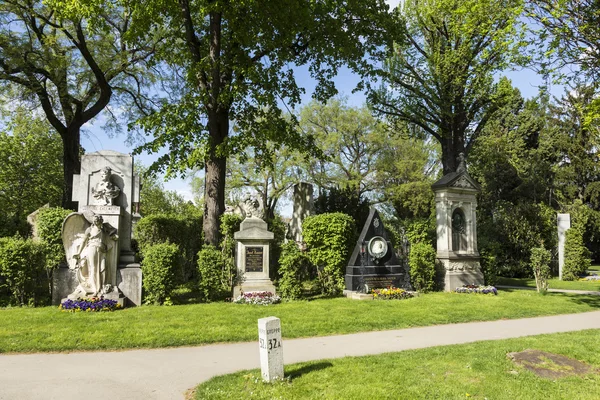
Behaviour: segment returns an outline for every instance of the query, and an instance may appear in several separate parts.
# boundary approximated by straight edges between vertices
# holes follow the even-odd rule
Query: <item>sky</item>
[[[124,153],[132,153],[134,146],[126,144],[126,133],[115,136],[109,136],[102,130],[102,120],[95,120],[85,125],[82,133],[81,144],[87,153],[103,150],[112,150]],[[538,88],[543,82],[542,77],[529,69],[522,69],[513,71],[506,71],[502,74],[512,80],[513,86],[519,88],[524,98],[535,97],[538,93]],[[365,103],[366,97],[364,92],[352,93],[358,81],[358,77],[346,68],[342,68],[335,80],[336,86],[340,94],[348,97],[348,103],[352,106],[361,106]],[[310,76],[307,68],[295,68],[297,82],[306,89],[301,106],[306,104],[311,100],[311,96],[315,86],[315,82]],[[188,201],[193,198],[188,179],[173,179],[163,183],[166,190],[176,191]],[[154,162],[161,154],[155,154],[151,155],[144,153],[134,157],[136,161],[140,161],[143,165],[148,166]],[[291,216],[291,208],[289,204],[281,209],[283,216]],[[401,0],[391,0],[387,2],[394,8]],[[551,91],[556,94],[556,90]]]

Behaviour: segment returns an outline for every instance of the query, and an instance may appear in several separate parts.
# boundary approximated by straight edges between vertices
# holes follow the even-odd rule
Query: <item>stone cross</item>
[[[261,370],[262,377],[264,381],[269,382],[275,380],[284,378],[284,370],[283,355],[281,337],[281,326],[280,319],[275,317],[267,317],[258,320],[259,342],[259,347]]]

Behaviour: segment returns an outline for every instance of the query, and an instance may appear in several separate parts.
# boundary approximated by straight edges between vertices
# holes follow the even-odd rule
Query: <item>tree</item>
[[[275,212],[280,200],[293,185],[299,182],[298,174],[294,170],[297,159],[297,154],[284,145],[275,151],[275,145],[270,142],[265,145],[273,149],[262,156],[256,155],[254,149],[249,149],[246,154],[239,154],[230,158],[227,170],[227,188],[231,191],[243,191],[249,188],[253,189],[261,199],[265,210],[265,217],[270,222],[275,216]]]
[[[148,169],[140,164],[136,164],[135,168],[138,175],[142,177],[140,196],[140,212],[142,216],[146,216],[159,213],[168,214],[173,214],[186,215],[191,212],[192,213],[199,212],[199,210],[193,211],[197,208],[185,200],[180,194],[175,191],[169,190],[165,190],[161,181],[155,176],[149,173]]]
[[[413,133],[410,138],[408,134],[402,135],[395,132],[388,131],[379,139],[381,148],[376,164],[376,184],[379,189],[380,201],[391,203],[398,219],[426,218],[430,215],[434,196],[431,187],[439,171],[438,150],[436,142],[426,140],[426,135]],[[408,128],[404,127],[404,132],[408,132]]]
[[[394,122],[405,122],[418,127],[436,139],[441,145],[443,170],[445,174],[456,170],[459,152],[467,155],[492,114],[504,103],[508,86],[505,81],[494,83],[494,74],[504,70],[510,63],[519,59],[519,50],[523,47],[518,20],[522,10],[522,2],[518,0],[406,0],[397,21],[402,27],[381,76],[382,87],[370,91],[369,99],[374,109]]]
[[[63,148],[63,165],[64,183],[62,203],[64,207],[71,207],[73,175],[80,171],[80,130],[85,123],[91,120],[107,107],[112,97],[133,96],[141,107],[143,98],[141,91],[145,84],[145,77],[139,70],[153,51],[152,40],[136,42],[133,46],[126,43],[125,38],[130,29],[131,11],[113,2],[86,3],[73,0],[32,1],[18,0],[8,0],[0,2],[0,80],[5,83],[3,94],[16,102],[29,101],[42,109],[48,121],[61,137]]]
[[[332,79],[344,62],[356,71],[367,70],[367,57],[377,52],[383,40],[383,21],[388,7],[383,0],[362,0],[319,2],[308,2],[304,0],[284,0],[277,3],[261,0],[239,2],[196,0],[181,0],[171,3],[149,0],[142,7],[136,7],[136,31],[141,35],[155,24],[164,25],[169,32],[168,39],[159,55],[161,60],[173,67],[181,78],[174,102],[166,102],[160,111],[142,120],[141,125],[146,132],[154,134],[154,140],[140,149],[155,152],[168,144],[170,151],[158,161],[170,173],[184,172],[189,168],[205,168],[205,194],[204,233],[206,242],[217,246],[219,241],[219,216],[224,212],[226,164],[228,156],[250,146],[259,154],[265,150],[267,140],[295,148],[311,149],[311,142],[301,137],[292,129],[279,107],[281,100],[293,107],[299,102],[302,91],[295,80],[293,66],[308,65],[311,75],[319,82],[314,95],[321,100],[336,94]],[[232,135],[230,123],[235,125],[239,133]]]
[[[563,76],[562,68],[568,66],[575,66],[579,67],[578,73],[569,78],[580,74],[596,83],[600,83],[600,4],[594,0],[580,0],[576,1],[560,0],[531,0],[526,3],[528,15],[543,28],[533,35],[541,46],[542,65],[548,73],[549,69]]]
[[[365,106],[359,108],[348,106],[345,98],[331,99],[326,105],[313,101],[301,109],[299,116],[299,127],[303,134],[314,137],[316,143],[323,153],[323,158],[311,158],[304,163],[309,179],[323,189],[330,190],[334,188],[344,189],[349,188],[355,191],[356,197],[359,198],[376,190],[378,186],[375,179],[377,158],[382,149],[387,145],[381,138],[385,135],[385,125],[373,117],[370,110]]]
[[[0,236],[9,236],[20,230],[21,234],[26,235],[28,228],[26,224],[27,215],[47,203],[55,205],[60,203],[62,192],[62,167],[60,162],[62,154],[62,150],[58,136],[52,129],[46,121],[39,117],[32,117],[28,110],[20,108],[11,114],[11,118],[0,135]]]

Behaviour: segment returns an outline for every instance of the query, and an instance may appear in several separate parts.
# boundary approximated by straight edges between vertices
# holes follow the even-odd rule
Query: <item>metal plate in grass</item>
[[[507,356],[517,364],[543,378],[554,379],[575,375],[582,375],[600,372],[591,366],[583,362],[557,354],[550,353],[538,350],[527,349],[521,352],[508,353]]]

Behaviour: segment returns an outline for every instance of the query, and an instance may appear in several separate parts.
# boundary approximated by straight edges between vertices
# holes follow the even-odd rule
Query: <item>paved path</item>
[[[113,400],[160,399],[182,399],[185,391],[214,376],[246,369],[259,368],[258,345],[255,342],[166,349],[124,351],[17,355],[0,355],[0,400],[55,399],[66,400],[88,398],[104,398]],[[314,338],[283,340],[284,360],[286,364],[319,359],[376,354],[428,347],[569,331],[595,328],[600,330],[600,311],[585,313],[523,319],[468,323]],[[285,333],[285,321],[281,323]]]

